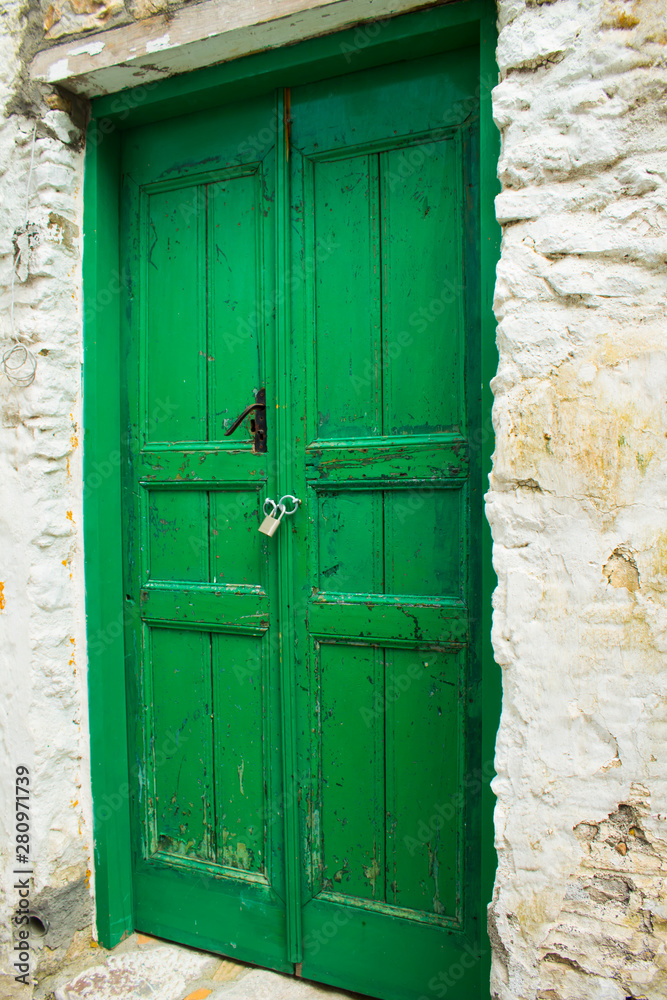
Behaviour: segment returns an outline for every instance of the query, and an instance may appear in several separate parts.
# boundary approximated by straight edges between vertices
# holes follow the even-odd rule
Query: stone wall
[[[504,230],[496,293],[500,366],[494,382],[497,446],[488,504],[499,584],[495,597],[494,649],[503,672],[504,702],[497,752],[497,841],[499,868],[492,917],[499,932],[492,987],[503,1000],[667,998],[667,770],[665,766],[667,683],[667,97],[667,6],[663,0],[558,0],[554,3],[501,0],[498,57],[502,81],[494,93],[495,118],[503,136],[497,213]]]
[[[34,863],[33,907],[49,930],[45,938],[33,942],[51,946],[43,955],[58,962],[90,938],[92,904],[89,884],[91,863],[90,792],[86,702],[86,666],[81,539],[82,475],[80,439],[81,385],[81,259],[82,135],[51,93],[40,106],[36,129],[33,120],[10,112],[27,70],[20,58],[28,23],[17,0],[4,1],[0,20],[0,353],[11,345],[11,303],[14,298],[14,332],[21,343],[29,347],[37,362],[36,379],[29,387],[15,386],[0,374],[0,673],[3,682],[0,709],[0,941],[4,955],[0,968],[0,997],[11,996],[14,985],[9,951],[10,917],[18,899],[14,886],[14,776],[16,765],[27,765],[31,772],[31,853]]]
[[[500,367],[494,383],[497,444],[488,505],[498,577],[493,640],[505,687],[496,778],[499,869],[491,919],[495,951],[492,993],[503,1000],[614,1000],[667,998],[666,792],[667,483],[667,8],[664,0],[554,0],[501,0],[495,116],[503,138],[497,215],[505,228],[496,297]],[[0,748],[5,776],[22,762],[33,770],[36,909],[59,915],[45,939],[52,963],[81,947],[90,933],[91,812],[86,714],[86,660],[83,609],[80,428],[82,139],[80,109],[29,82],[27,66],[38,46],[184,6],[185,0],[4,0],[0,14],[0,299],[2,348],[10,344],[13,266],[15,331],[37,358],[37,379],[29,388],[13,387],[0,375],[0,671],[9,693],[0,704]],[[10,874],[11,786],[3,780],[0,787],[0,938],[7,964],[8,917],[15,902]]]

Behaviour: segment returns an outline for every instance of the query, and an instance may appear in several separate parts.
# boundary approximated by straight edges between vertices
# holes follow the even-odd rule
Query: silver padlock
[[[269,498],[265,498],[263,509],[266,516],[260,525],[258,530],[271,538],[275,534],[279,527],[283,516],[285,515],[286,509],[283,504],[277,504]],[[270,505],[270,509],[267,513],[267,504]]]
[[[263,511],[265,516],[258,530],[271,538],[275,534],[284,515],[291,516],[295,514],[301,504],[301,500],[290,493],[281,497],[277,503],[270,498],[266,498],[263,505]],[[285,501],[290,501],[292,505],[292,510],[287,510]]]

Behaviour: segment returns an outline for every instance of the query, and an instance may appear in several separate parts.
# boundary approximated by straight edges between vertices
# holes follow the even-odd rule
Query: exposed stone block
[[[103,29],[111,24],[123,23],[130,20],[125,8],[124,0],[55,0],[46,7],[43,24],[47,39],[56,39],[66,35]]]

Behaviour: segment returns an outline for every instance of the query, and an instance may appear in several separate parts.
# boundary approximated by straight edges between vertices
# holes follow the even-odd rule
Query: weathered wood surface
[[[208,0],[167,15],[160,14],[123,26],[75,38],[41,51],[33,60],[30,72],[34,79],[64,86],[71,91],[93,97],[149,82],[333,31],[367,20],[386,17],[424,6],[417,0],[230,0]]]

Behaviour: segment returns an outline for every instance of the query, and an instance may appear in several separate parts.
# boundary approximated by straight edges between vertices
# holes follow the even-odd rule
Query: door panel
[[[267,717],[269,706],[264,703],[262,679],[247,668],[251,665],[262,662],[262,640],[258,637],[226,634],[212,634],[212,650],[215,730],[214,739],[216,802],[218,806],[216,838],[218,852],[217,859],[225,867],[267,874],[265,842],[266,815],[264,788],[268,762],[265,755],[263,721]]]
[[[465,520],[465,496],[464,491],[415,487],[410,489],[341,491],[333,492],[318,491],[316,524],[317,590],[338,593],[355,592],[393,595],[432,594],[459,600],[462,596],[463,575],[465,570],[461,543]]]
[[[205,414],[205,366],[202,361],[206,346],[205,295],[202,224],[199,214],[186,219],[182,207],[202,195],[199,187],[182,187],[147,195],[146,216],[147,244],[142,248],[147,255],[144,301],[147,307],[144,318],[146,333],[145,379],[146,383],[145,435],[148,442],[163,440],[206,440]],[[178,401],[160,421],[150,419],[167,399]],[[183,331],[189,328],[193,350],[183,351]],[[179,366],[165,364],[165,358],[183,356]],[[158,302],[160,310],[151,307]]]
[[[461,786],[461,703],[465,679],[464,660],[461,650],[386,649],[383,698],[386,756],[387,867],[384,900],[402,909],[452,920],[460,919],[461,852],[460,847],[460,812],[453,810],[436,812],[441,802],[453,802]],[[433,834],[425,844],[419,835],[421,817],[439,816]]]
[[[471,102],[451,105],[452,94],[474,92],[474,61],[458,53],[444,74],[439,57],[368,71],[291,92],[293,267],[303,262],[310,272],[294,296],[294,372],[305,357],[305,377],[293,379],[296,440],[305,440],[298,491],[306,500],[305,517],[294,518],[291,533],[298,603],[308,609],[294,621],[297,657],[299,774],[309,774],[300,795],[302,838],[309,856],[302,883],[303,975],[387,997],[421,997],[466,948],[478,948],[480,931],[476,904],[478,866],[472,846],[479,841],[477,805],[467,791],[466,773],[479,764],[475,732],[478,658],[471,611],[476,601],[468,566],[480,539],[471,536],[470,494],[479,491],[479,467],[466,435],[479,418],[474,356],[480,352],[475,317],[476,281],[468,272],[470,249],[477,243],[476,174],[470,167],[478,122]],[[462,971],[462,997],[475,988],[478,972],[474,962]]]
[[[462,302],[460,297],[461,261],[461,172],[460,130],[455,130],[441,140],[402,146],[380,155],[382,248],[383,432],[388,435],[458,432],[464,412],[462,387]]]
[[[150,771],[148,783],[153,793],[148,802],[150,849],[151,856],[170,854],[207,861],[214,859],[210,807],[213,800],[212,722],[211,715],[212,698],[210,670],[206,669],[211,636],[207,633],[166,628],[148,628],[145,635],[150,674],[152,717],[149,733]],[[178,732],[177,750],[160,767],[159,750],[174,732]]]
[[[382,759],[383,738],[380,727],[361,722],[374,717],[375,698],[382,685],[383,667],[381,652],[369,646],[353,646],[315,643],[313,651],[313,665],[318,675],[320,729],[318,734],[321,774],[320,794],[309,802],[309,817],[312,830],[313,854],[312,879],[327,891],[367,900],[384,897],[384,769]]]
[[[211,355],[209,359],[209,402],[210,436],[214,441],[223,438],[225,428],[251,401],[248,396],[248,386],[258,388],[262,384],[260,375],[262,358],[263,324],[271,318],[265,315],[269,290],[263,287],[266,277],[262,246],[262,229],[267,219],[262,215],[263,203],[261,184],[266,181],[258,167],[251,172],[228,178],[224,183],[209,185],[209,277],[211,292]],[[230,371],[242,372],[246,378],[229,378]]]
[[[260,389],[266,388],[269,431],[275,442],[274,337],[274,259],[275,139],[258,154],[244,140],[275,122],[275,97],[271,96],[239,108],[215,111],[130,132],[125,140],[123,236],[129,271],[124,348],[127,361],[126,429],[128,458],[125,491],[128,602],[130,606],[128,701],[133,722],[131,759],[141,761],[132,788],[135,906],[139,928],[287,971],[284,896],[284,845],[280,817],[283,799],[278,646],[268,638],[278,632],[275,575],[267,538],[257,533],[264,496],[275,489],[267,456],[255,453],[246,425],[229,438],[224,432]]]
[[[139,762],[131,783],[136,926],[144,931],[390,1000],[429,996],[439,974],[479,949],[479,816],[470,776],[479,768],[479,638],[476,634],[479,462],[469,434],[479,426],[478,254],[476,52],[465,51],[395,64],[295,89],[288,104],[280,93],[128,132],[124,148],[123,248],[129,265],[123,348],[126,360],[124,493],[131,759]],[[267,390],[268,453],[257,454],[245,423],[229,438],[225,432],[261,389]],[[292,493],[303,502],[272,539],[258,532],[264,498]],[[459,962],[461,998],[477,995],[479,962]]]
[[[324,440],[334,440],[351,436],[374,436],[380,434],[382,418],[379,394],[379,377],[371,362],[380,352],[380,237],[378,211],[377,157],[358,156],[334,161],[309,161],[304,181],[308,186],[303,213],[304,225],[309,229],[305,255],[315,273],[315,280],[309,290],[313,296],[315,336],[313,367],[317,375],[316,407],[317,421],[310,434]],[[351,379],[349,372],[364,372],[363,378]]]

